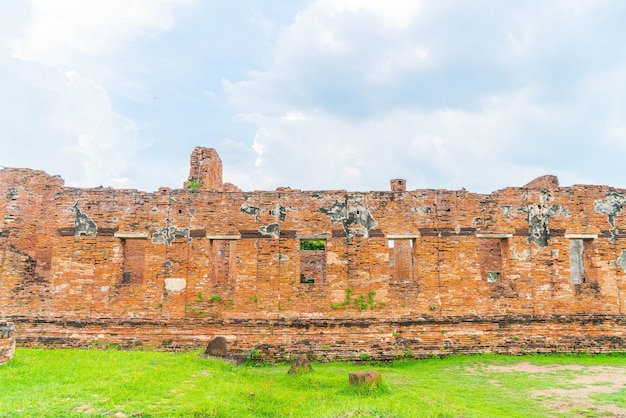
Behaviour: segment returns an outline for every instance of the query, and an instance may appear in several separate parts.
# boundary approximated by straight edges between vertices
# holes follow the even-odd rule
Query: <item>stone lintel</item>
[[[500,239],[505,239],[514,237],[512,233],[476,233],[476,238]]]
[[[564,237],[568,239],[596,239],[598,238],[598,234],[565,234]]]
[[[418,234],[386,234],[385,236],[386,238],[391,240],[408,239],[416,239],[420,237],[420,235]]]
[[[302,235],[297,235],[297,238],[303,240],[324,240],[328,239],[328,234],[304,234]]]
[[[115,233],[114,236],[115,238],[128,239],[146,239],[148,238],[148,234],[144,233]]]

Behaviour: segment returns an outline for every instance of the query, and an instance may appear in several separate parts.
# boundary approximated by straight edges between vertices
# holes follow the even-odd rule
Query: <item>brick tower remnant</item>
[[[404,179],[391,179],[390,182],[391,191],[394,192],[405,192],[406,190],[406,180]]]
[[[190,169],[188,181],[184,183],[184,187],[196,190],[203,190],[222,191],[223,187],[222,172],[223,167],[221,159],[215,149],[202,147],[197,146],[193,151],[190,158]]]

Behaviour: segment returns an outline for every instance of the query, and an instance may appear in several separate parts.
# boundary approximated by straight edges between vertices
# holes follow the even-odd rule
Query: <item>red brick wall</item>
[[[362,349],[387,358],[405,351],[426,354],[433,352],[584,350],[617,350],[623,347],[626,317],[626,241],[618,232],[623,229],[622,203],[626,203],[626,191],[602,186],[558,187],[555,182],[535,182],[523,187],[511,187],[485,195],[465,191],[425,190],[354,193],[341,190],[318,192],[291,190],[243,192],[221,190],[221,163],[216,153],[197,148],[191,163],[214,171],[199,190],[161,188],[156,194],[132,190],[65,188],[61,179],[30,169],[0,169],[0,314],[16,323],[20,343],[89,344],[95,341],[175,347],[198,345],[217,335],[224,335],[240,350],[260,347],[272,354],[309,349],[317,355],[348,357]],[[584,284],[572,284],[570,274],[570,239],[583,239]],[[325,237],[325,252],[300,251],[300,239]],[[302,272],[323,272],[324,280],[301,284]],[[496,281],[487,280],[488,272],[499,272]]]

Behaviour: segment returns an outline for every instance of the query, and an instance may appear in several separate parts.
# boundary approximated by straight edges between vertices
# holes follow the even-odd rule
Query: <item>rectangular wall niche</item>
[[[317,283],[324,283],[326,279],[326,239],[300,239],[300,283],[312,284]]]
[[[143,282],[145,265],[145,251],[146,239],[122,239],[122,245],[124,261],[123,264],[123,271],[122,284],[139,284]]]
[[[480,264],[480,275],[483,280],[489,283],[494,283],[500,281],[503,275],[504,265],[503,261],[505,253],[508,249],[508,238],[513,235],[505,234],[477,234],[478,242],[478,256]]]
[[[390,277],[391,283],[404,283],[412,281],[414,276],[414,259],[413,255],[414,239],[388,239],[389,255]]]
[[[210,239],[212,258],[212,264],[214,269],[213,276],[216,283],[225,284],[234,283],[236,279],[236,266],[237,254],[236,256],[237,240]]]
[[[570,247],[570,264],[571,282],[574,284],[581,284],[585,282],[584,254],[583,250],[584,248],[584,241],[581,239],[569,239]]]
[[[597,235],[591,234],[566,234],[565,238],[569,239],[570,255],[570,276],[572,284],[580,284],[585,283],[589,278],[589,274],[594,270],[590,268],[591,264],[592,248],[593,239],[597,238]]]

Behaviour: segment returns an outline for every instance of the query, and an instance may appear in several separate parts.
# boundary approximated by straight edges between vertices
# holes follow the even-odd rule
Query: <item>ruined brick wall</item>
[[[391,190],[360,193],[343,191],[305,191],[283,188],[273,191],[242,192],[233,186],[222,192],[221,162],[214,150],[198,148],[193,153],[190,181],[196,166],[216,169],[200,189],[161,189],[153,194],[134,190],[65,188],[61,179],[28,169],[0,169],[0,314],[15,322],[23,344],[83,345],[113,343],[177,348],[197,346],[220,334],[239,350],[261,349],[271,355],[305,351],[319,356],[351,358],[365,351],[384,358],[410,353],[623,350],[626,315],[626,243],[619,231],[623,229],[622,205],[626,202],[626,191],[605,186],[560,187],[552,175],[519,187],[506,188],[487,195],[451,190],[407,190],[404,180],[392,179]],[[323,250],[302,250],[302,240],[323,241]]]
[[[14,356],[15,346],[16,345],[15,332],[14,324],[6,321],[0,320],[0,365],[4,364],[11,360]]]

